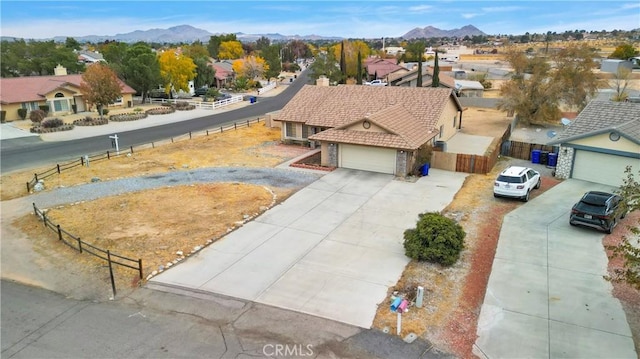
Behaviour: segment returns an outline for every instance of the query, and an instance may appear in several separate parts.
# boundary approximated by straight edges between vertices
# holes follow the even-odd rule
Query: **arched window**
[[[62,97],[66,97],[65,96],[63,93],[59,92],[57,93],[56,93],[54,97],[58,98]]]

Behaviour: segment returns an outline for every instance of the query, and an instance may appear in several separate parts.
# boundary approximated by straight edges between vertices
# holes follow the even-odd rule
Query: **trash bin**
[[[423,176],[428,176],[429,170],[429,163],[427,163],[420,167],[422,177]]]
[[[289,82],[293,82],[293,78],[288,79],[291,81]]]
[[[547,165],[549,152],[547,151],[541,151],[540,156],[540,164],[545,165]]]
[[[256,98],[255,96],[251,96],[250,99],[250,103],[252,104],[256,102]]]
[[[548,155],[547,162],[547,166],[550,167],[556,167],[557,163],[558,154],[556,153],[549,153]]]
[[[537,164],[541,163],[540,162],[540,158],[541,150],[533,150],[531,155],[531,159],[532,163]]]

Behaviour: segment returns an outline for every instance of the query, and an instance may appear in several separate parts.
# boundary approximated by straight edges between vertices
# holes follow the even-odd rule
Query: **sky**
[[[417,27],[433,26],[443,30],[451,30],[471,24],[489,35],[506,34],[514,35],[581,30],[591,31],[640,29],[640,1],[613,0],[605,1],[483,1],[461,0],[423,1],[368,0],[356,1],[327,0],[323,1],[301,0],[275,1],[211,0],[189,1],[174,0],[128,1],[119,0],[105,1],[80,0],[67,1],[0,0],[0,35],[31,39],[47,39],[55,36],[76,37],[90,35],[112,36],[121,33],[182,25],[190,25],[216,34],[241,32],[249,34],[316,35],[349,38],[366,38],[399,37]]]

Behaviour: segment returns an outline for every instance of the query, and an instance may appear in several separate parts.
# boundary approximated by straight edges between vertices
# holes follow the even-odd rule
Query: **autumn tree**
[[[500,89],[502,97],[498,104],[498,108],[510,112],[515,112],[524,123],[540,124],[555,123],[560,117],[560,105],[581,110],[589,97],[593,95],[599,84],[597,79],[591,71],[594,65],[591,50],[583,46],[578,47],[570,46],[553,57],[554,69],[544,57],[527,57],[525,53],[510,47],[505,53],[505,57],[510,64],[513,70],[511,77]]]
[[[625,101],[629,96],[627,89],[630,83],[632,71],[626,68],[620,67],[614,75],[614,78],[609,82],[615,93],[611,99],[612,101],[619,102]]]
[[[237,41],[236,34],[224,34],[222,35],[215,35],[211,36],[207,45],[207,49],[211,57],[218,59],[219,57],[219,49],[222,43],[228,41]]]
[[[200,88],[204,86],[209,86],[215,81],[215,69],[210,64],[210,54],[206,47],[196,40],[192,45],[186,46],[183,50],[183,54],[191,58],[196,66],[196,76],[194,79],[194,84],[196,88]]]
[[[86,71],[82,75],[82,80],[80,84],[80,90],[85,100],[91,105],[95,104],[102,119],[104,107],[109,105],[122,96],[122,90],[116,74],[107,64],[97,63],[88,67]]]
[[[340,42],[340,46],[333,46],[331,50],[334,54],[335,58],[339,58],[342,59],[342,54],[344,51],[344,72],[347,77],[351,77],[353,78],[357,76],[357,55],[360,51],[362,59],[369,57],[372,52],[366,42],[360,40],[352,41],[345,41]]]
[[[232,65],[234,71],[238,76],[253,80],[264,75],[265,72],[268,68],[268,66],[263,58],[254,56],[250,56],[234,61]]]
[[[613,53],[609,56],[609,58],[614,59],[621,59],[626,60],[633,57],[637,56],[640,52],[640,51],[636,50],[632,44],[627,43],[617,46]]]
[[[242,45],[239,41],[225,41],[220,44],[218,55],[218,58],[222,60],[225,59],[239,59],[243,57],[244,51]]]
[[[172,89],[178,91],[178,90],[189,91],[188,85],[189,81],[195,78],[196,74],[195,70],[196,66],[192,59],[182,54],[176,53],[176,51],[170,49],[159,55],[160,71],[161,75],[164,81],[165,93],[172,94]]]
[[[157,88],[162,82],[162,78],[160,70],[160,65],[157,56],[147,44],[141,42],[135,44],[126,50],[123,60],[124,65],[122,77],[126,83],[134,88],[138,92],[142,94],[144,100],[150,91]]]

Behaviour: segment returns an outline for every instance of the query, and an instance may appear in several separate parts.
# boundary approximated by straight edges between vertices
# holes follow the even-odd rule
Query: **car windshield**
[[[588,202],[582,200],[576,204],[575,208],[580,211],[589,213],[598,214],[604,214],[606,211],[606,205],[604,204],[596,204]]]
[[[501,182],[514,183],[523,183],[523,178],[521,177],[508,176],[500,175],[497,180],[497,181]]]

